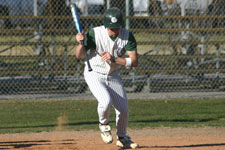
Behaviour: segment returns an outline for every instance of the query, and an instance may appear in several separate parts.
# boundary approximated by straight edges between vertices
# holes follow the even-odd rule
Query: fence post
[[[111,8],[110,7],[110,0],[107,0],[107,9]]]
[[[34,22],[35,21],[35,25],[34,29],[35,27],[34,36],[35,42],[37,42],[41,40],[41,36],[37,31],[39,27],[39,25],[36,21],[37,21],[35,18]],[[38,15],[38,9],[37,0],[33,0],[33,14],[36,18]],[[37,55],[39,55],[41,52],[40,46],[39,48],[37,44],[36,43],[35,48],[34,50]]]
[[[129,3],[130,0],[126,0],[126,29],[129,29],[130,27],[130,22],[128,17],[130,16]]]

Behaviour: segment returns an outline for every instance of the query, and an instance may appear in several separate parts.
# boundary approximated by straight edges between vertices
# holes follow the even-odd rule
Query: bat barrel
[[[81,33],[82,32],[81,23],[80,25],[80,20],[78,12],[78,10],[75,4],[71,4],[71,10],[74,22],[78,33]]]

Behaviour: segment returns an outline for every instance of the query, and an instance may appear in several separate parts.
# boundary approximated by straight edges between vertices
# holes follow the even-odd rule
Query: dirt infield
[[[204,128],[152,128],[137,130],[128,130],[128,134],[132,137],[135,142],[139,143],[140,147],[137,149],[144,150],[225,150],[225,128],[215,128],[208,127]],[[56,131],[54,132],[28,133],[18,134],[4,134],[0,135],[0,149],[5,149],[36,150],[98,150],[118,150],[115,144],[115,139],[112,144],[107,144],[103,143],[101,139],[98,131]],[[112,133],[115,133],[114,129]]]

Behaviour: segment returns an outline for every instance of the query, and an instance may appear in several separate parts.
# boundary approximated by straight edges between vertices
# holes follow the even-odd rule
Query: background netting
[[[224,91],[225,83],[225,1],[223,0],[114,0],[0,0],[0,95],[47,94],[69,94],[86,93],[88,89],[83,77],[84,60],[77,60],[75,57],[75,49],[77,44],[75,38],[76,31],[69,6],[70,3],[76,3],[79,9],[80,17],[83,30],[87,31],[91,28],[102,24],[103,14],[106,9],[112,7],[118,7],[124,12],[124,27],[132,31],[136,38],[138,46],[139,64],[138,68],[120,68],[120,74],[127,91],[132,92],[144,93],[148,92],[183,92],[200,91],[204,92],[211,91]]]

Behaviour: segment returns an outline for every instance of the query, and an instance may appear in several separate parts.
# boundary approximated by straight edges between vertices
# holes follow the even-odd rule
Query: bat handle
[[[82,39],[81,42],[84,52],[86,56],[87,66],[88,64],[88,70],[89,72],[92,71],[92,70],[89,60],[87,52],[84,46],[84,41]]]

